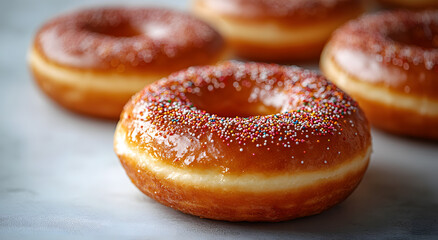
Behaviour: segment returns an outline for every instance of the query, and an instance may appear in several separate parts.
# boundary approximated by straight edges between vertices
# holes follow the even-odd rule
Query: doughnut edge
[[[318,181],[319,186],[312,184],[298,188],[284,189],[274,191],[258,192],[228,188],[222,188],[210,189],[205,186],[173,181],[171,177],[166,178],[158,175],[144,164],[138,162],[138,155],[134,158],[123,150],[125,142],[126,131],[120,122],[115,130],[114,145],[115,151],[132,182],[146,195],[165,205],[183,212],[204,218],[232,221],[258,221],[277,222],[317,214],[341,202],[351,194],[360,182],[368,166],[371,152],[371,143],[362,159],[358,158],[364,162],[358,168],[343,174],[341,179],[334,178],[329,181]],[[142,155],[148,153],[135,153]],[[157,158],[152,161],[159,161]]]

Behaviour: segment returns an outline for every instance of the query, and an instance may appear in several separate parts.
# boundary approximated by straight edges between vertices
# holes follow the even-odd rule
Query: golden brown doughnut
[[[294,67],[253,63],[226,62],[215,66],[192,67],[156,82],[134,96],[126,106],[116,129],[114,142],[115,150],[132,182],[145,194],[163,204],[187,213],[206,218],[233,221],[281,221],[316,214],[344,200],[357,186],[366,170],[371,152],[371,141],[369,125],[362,111],[351,98],[321,76],[313,72]]]
[[[138,92],[146,85],[175,71],[194,65],[200,65],[216,63],[224,53],[224,42],[217,32],[204,23],[186,14],[169,10],[149,8],[116,8],[97,8],[78,11],[66,14],[51,20],[44,25],[37,33],[29,54],[29,64],[36,81],[43,91],[54,100],[63,106],[76,112],[106,118],[118,118],[124,105],[134,93]]]
[[[324,50],[321,60],[321,68],[327,77],[341,88],[350,94],[358,101],[371,123],[378,127],[395,133],[419,137],[438,139],[438,11],[413,12],[409,11],[397,11],[393,12],[385,12],[366,16],[347,24],[336,32]]]
[[[357,16],[364,10],[360,0],[297,0],[293,1],[285,0],[194,0],[193,5],[193,11],[200,17],[214,26],[224,37],[234,49],[238,56],[255,60],[274,61],[307,60],[318,58],[325,43],[333,31],[348,20]]]

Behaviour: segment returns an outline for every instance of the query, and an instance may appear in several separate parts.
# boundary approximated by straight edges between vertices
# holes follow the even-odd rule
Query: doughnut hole
[[[423,48],[428,49],[438,49],[438,25],[421,25],[419,26],[414,26],[409,28],[402,31],[394,32],[389,34],[388,37],[392,40],[404,44]]]
[[[95,24],[88,24],[84,26],[84,29],[91,32],[100,34],[113,37],[132,37],[137,36],[143,34],[138,29],[133,26],[129,22],[125,21],[126,22],[121,22],[117,24],[109,24],[105,23]]]
[[[262,116],[280,113],[287,100],[286,94],[277,88],[271,89],[266,85],[257,85],[241,86],[237,81],[232,84],[219,83],[216,87],[213,84],[200,87],[198,92],[185,94],[194,106],[207,112],[222,117],[239,117]]]

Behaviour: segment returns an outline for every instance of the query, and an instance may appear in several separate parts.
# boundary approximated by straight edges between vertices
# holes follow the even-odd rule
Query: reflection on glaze
[[[389,68],[381,63],[377,57],[375,58],[360,51],[348,49],[341,49],[332,52],[334,59],[339,66],[344,69],[350,74],[356,77],[359,77],[367,81],[375,83],[385,81],[386,84],[391,85],[397,85],[402,84],[407,80],[407,76],[404,72],[399,69],[395,68]]]

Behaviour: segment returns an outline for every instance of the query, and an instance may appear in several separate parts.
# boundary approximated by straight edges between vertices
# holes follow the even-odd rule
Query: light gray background
[[[202,219],[184,214],[161,205],[143,195],[131,184],[113,152],[112,139],[116,123],[74,115],[56,106],[39,91],[29,75],[25,62],[26,53],[36,29],[50,17],[79,6],[100,5],[102,1],[59,1],[55,0],[27,1],[0,1],[0,209],[0,239],[100,239],[105,238],[154,239],[272,239],[288,238],[301,239],[339,238],[360,239],[438,239],[438,143],[397,137],[373,129],[374,151],[369,169],[360,186],[345,202],[319,215],[281,223],[232,223]],[[188,2],[174,0],[154,3],[180,9],[187,9]],[[137,1],[143,5],[151,5],[150,1]],[[127,2],[131,6],[136,1]]]

